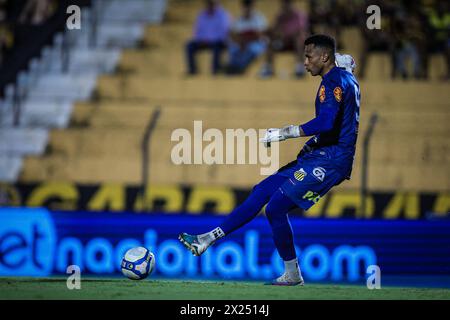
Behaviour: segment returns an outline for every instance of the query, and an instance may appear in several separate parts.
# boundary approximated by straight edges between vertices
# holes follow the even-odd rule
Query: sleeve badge
[[[326,96],[325,87],[326,86],[322,85],[319,90],[319,100],[322,104],[324,101]]]
[[[333,90],[334,96],[337,102],[341,102],[342,98],[342,89],[339,87],[337,87]]]

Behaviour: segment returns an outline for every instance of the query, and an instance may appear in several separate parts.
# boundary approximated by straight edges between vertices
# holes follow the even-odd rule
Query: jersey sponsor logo
[[[313,202],[316,203],[320,200],[321,197],[320,196],[317,192],[309,191],[307,191],[303,196],[302,198]]]
[[[294,172],[294,176],[296,180],[301,181],[303,181],[307,174],[304,170],[305,169],[301,168],[299,170]]]
[[[335,101],[341,102],[342,98],[342,89],[340,87],[336,87],[333,91],[335,99],[337,100]]]
[[[325,100],[326,93],[325,88],[325,87],[326,86],[322,85],[319,90],[319,100],[322,104]]]
[[[312,172],[315,177],[322,182],[323,182],[324,179],[326,174],[326,170],[324,168],[320,167],[315,167]]]

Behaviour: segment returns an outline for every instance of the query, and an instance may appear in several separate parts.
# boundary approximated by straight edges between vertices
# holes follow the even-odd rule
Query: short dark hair
[[[334,38],[328,35],[322,34],[316,34],[310,36],[305,40],[304,45],[306,46],[312,44],[315,46],[325,48],[329,50],[330,50],[333,56],[336,51],[336,43]]]

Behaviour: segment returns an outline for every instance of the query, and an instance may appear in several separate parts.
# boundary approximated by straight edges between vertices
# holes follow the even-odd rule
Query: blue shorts
[[[318,157],[312,154],[307,154],[296,158],[298,159],[281,168],[275,175],[280,175],[287,178],[280,188],[288,197],[302,209],[307,210],[316,203],[333,187],[340,184],[345,178],[332,164],[332,160],[322,157]]]

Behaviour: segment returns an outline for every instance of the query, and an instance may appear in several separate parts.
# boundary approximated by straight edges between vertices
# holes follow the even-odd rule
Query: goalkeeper
[[[311,35],[305,42],[305,68],[313,76],[321,75],[322,79],[315,101],[316,117],[310,121],[300,125],[291,125],[278,129],[268,129],[262,141],[268,147],[271,143],[304,136],[313,136],[306,143],[295,160],[285,166],[255,186],[247,199],[239,206],[235,208],[222,224],[209,232],[200,235],[180,234],[179,239],[194,255],[199,256],[214,242],[251,221],[267,203],[265,213],[271,226],[274,242],[280,256],[284,260],[285,272],[281,276],[272,281],[272,285],[300,285],[304,284],[294,246],[292,229],[288,217],[288,212],[297,207],[307,210],[329,191],[333,187],[350,178],[354,158],[358,129],[360,96],[358,83],[352,73],[355,67],[354,59],[347,55],[335,54],[335,39],[326,35]]]

